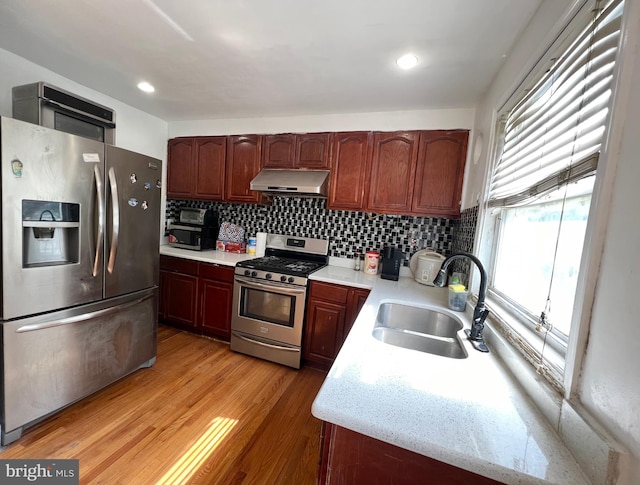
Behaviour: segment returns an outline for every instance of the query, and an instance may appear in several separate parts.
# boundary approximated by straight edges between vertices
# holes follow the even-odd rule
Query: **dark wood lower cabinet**
[[[185,330],[218,338],[228,341],[230,337],[230,329],[233,286],[233,268],[215,264],[201,263],[176,257],[161,256],[160,261],[161,300],[159,317],[162,322]]]
[[[321,456],[317,482],[321,485],[356,485],[360,484],[375,485],[413,485],[417,484],[476,485],[493,485],[502,483],[488,478],[361,434],[333,424],[324,422],[321,437]]]
[[[303,347],[303,359],[306,364],[325,370],[330,368],[353,324],[370,291],[366,289],[355,288],[315,281],[311,281],[309,287],[309,296],[307,306]]]
[[[233,291],[233,286],[234,270],[230,267],[225,267],[200,263],[200,322],[202,333],[223,339],[227,341],[230,339],[230,326]]]
[[[160,256],[160,279],[161,283],[160,292],[160,320],[188,330],[195,330],[197,315],[198,275],[198,263],[190,260]]]

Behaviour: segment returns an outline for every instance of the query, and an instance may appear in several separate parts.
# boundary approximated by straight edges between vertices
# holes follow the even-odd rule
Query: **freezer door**
[[[104,387],[141,367],[148,367],[154,363],[157,349],[157,288],[125,296],[64,310],[1,323],[3,347],[1,416],[2,446],[19,438],[24,427]]]
[[[106,150],[107,222],[105,259],[106,267],[104,275],[105,281],[105,296],[110,297],[124,294],[158,285],[159,275],[159,247],[162,161],[144,155],[107,145]]]
[[[0,118],[2,209],[2,319],[10,319],[91,302],[101,299],[103,294],[103,244],[102,240],[104,215],[104,143],[8,118]]]

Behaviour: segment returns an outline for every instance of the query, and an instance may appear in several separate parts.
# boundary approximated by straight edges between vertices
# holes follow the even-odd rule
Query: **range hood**
[[[263,169],[250,183],[251,190],[282,195],[287,195],[295,197],[327,197],[327,191],[329,170],[283,169]]]

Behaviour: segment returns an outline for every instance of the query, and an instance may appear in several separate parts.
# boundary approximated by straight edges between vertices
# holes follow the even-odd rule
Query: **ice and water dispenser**
[[[80,242],[80,205],[75,203],[67,203],[51,201],[22,200],[22,208],[23,268],[61,265],[79,262]]]

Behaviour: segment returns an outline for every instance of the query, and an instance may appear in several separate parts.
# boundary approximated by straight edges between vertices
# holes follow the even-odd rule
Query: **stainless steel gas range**
[[[308,275],[328,264],[328,241],[323,239],[305,238],[283,235],[267,234],[265,257],[240,262],[236,265],[234,282],[233,313],[231,327],[231,350],[243,353],[297,368],[301,366],[301,350],[308,280]]]

